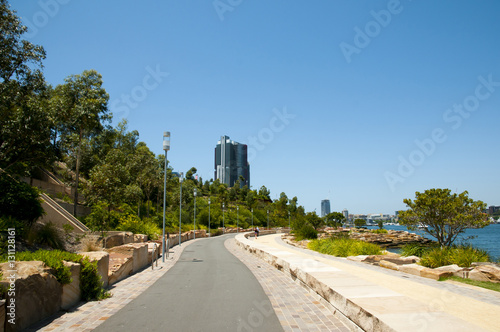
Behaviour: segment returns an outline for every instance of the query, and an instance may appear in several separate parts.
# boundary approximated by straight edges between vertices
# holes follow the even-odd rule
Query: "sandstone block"
[[[349,256],[345,259],[358,262],[362,262],[369,256],[367,255],[361,255],[357,256]]]
[[[127,277],[132,274],[133,268],[133,261],[132,256],[124,254],[112,252],[109,256],[110,262],[110,266],[109,271],[108,278],[109,286]]]
[[[494,265],[479,265],[474,268],[474,270],[476,270],[481,273],[487,277],[489,281],[497,283],[500,283],[500,268]]]
[[[490,281],[488,277],[486,275],[479,271],[475,269],[474,269],[469,272],[469,279],[479,281],[486,281],[486,282]]]
[[[407,265],[403,265],[399,266],[399,271],[402,272],[418,276],[420,276],[420,271],[424,269],[425,267],[422,266],[417,264],[405,264]]]
[[[143,234],[134,234],[133,237],[134,238],[133,242],[136,243],[140,243],[147,242],[148,240],[148,236]]]
[[[16,262],[16,269],[17,271],[15,283],[15,317],[16,321],[15,325],[6,322],[6,331],[19,331],[45,318],[54,314],[60,310],[61,306],[62,286],[50,272],[50,268],[46,267],[42,261],[23,261],[21,262]],[[7,271],[9,270],[8,263],[2,263],[0,267],[4,273],[4,278],[6,278]],[[8,288],[9,284],[8,279],[3,279],[1,283]],[[10,297],[7,295],[6,302],[10,303]],[[8,307],[6,310],[8,316]],[[7,321],[10,318],[6,316]]]
[[[387,268],[389,269],[398,271],[399,269],[399,265],[395,263],[386,260],[382,260],[379,262],[379,266],[382,267]]]
[[[131,243],[125,245],[114,247],[106,250],[110,253],[118,253],[131,256],[132,258],[133,271],[134,273],[144,267],[148,264],[148,243]]]
[[[61,307],[66,310],[70,308],[79,302],[81,298],[80,281],[80,276],[81,266],[79,263],[69,262],[63,261],[64,265],[69,267],[71,272],[72,282],[69,284],[63,285],[62,290],[62,300]]]
[[[0,332],[4,332],[5,324],[5,317],[6,319],[5,313],[6,315],[5,306],[5,300],[0,300]]]
[[[424,267],[420,272],[420,276],[422,277],[438,280],[442,277],[449,277],[453,276],[453,272],[445,271],[441,271],[436,269],[426,268]]]
[[[97,251],[93,252],[80,252],[79,254],[89,258],[91,262],[97,261],[97,263],[98,271],[101,277],[101,281],[103,282],[103,287],[107,287],[108,285],[108,275],[109,271],[110,261],[109,253],[108,253],[104,251]]]
[[[454,275],[453,276],[463,277],[463,275],[462,268],[455,264],[452,265],[444,266],[434,269],[438,271],[443,271],[450,272]]]

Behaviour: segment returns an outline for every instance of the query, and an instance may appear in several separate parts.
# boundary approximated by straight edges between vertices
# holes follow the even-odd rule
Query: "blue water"
[[[500,259],[500,224],[492,224],[481,229],[468,229],[458,237],[455,243],[459,243],[463,242],[467,237],[471,236],[475,236],[475,238],[464,241],[470,244],[475,247],[480,248],[486,250],[495,261]],[[388,225],[383,228],[390,230],[400,230],[407,231],[407,228],[404,226],[398,226]],[[428,234],[420,230],[410,231],[410,232],[416,233],[430,239],[436,240]],[[368,228],[373,229],[378,228],[377,226],[368,226]]]

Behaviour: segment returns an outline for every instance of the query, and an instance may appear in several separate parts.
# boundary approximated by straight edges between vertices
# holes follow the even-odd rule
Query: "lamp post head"
[[[211,203],[211,199],[209,197],[208,201],[209,205]]]
[[[179,178],[179,182],[182,183],[183,181],[183,172],[181,172]]]
[[[237,206],[237,210],[239,211],[239,206]]]
[[[197,195],[197,190],[198,189],[194,188],[194,197],[198,196]]]
[[[165,151],[169,151],[170,149],[170,131],[169,133],[168,131],[163,133],[163,150]]]

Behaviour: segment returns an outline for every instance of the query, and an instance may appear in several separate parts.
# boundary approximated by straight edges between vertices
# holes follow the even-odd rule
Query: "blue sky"
[[[248,145],[251,152],[251,183],[254,189],[266,184],[274,198],[284,191],[290,198],[296,196],[308,211],[320,208],[320,200],[329,198],[334,212],[346,208],[352,213],[391,213],[404,207],[403,199],[430,188],[446,188],[460,192],[468,190],[471,198],[500,206],[499,146],[500,100],[500,3],[496,1],[451,1],[409,0],[371,1],[295,0],[257,1],[239,0],[193,1],[150,0],[140,1],[10,0],[11,6],[31,29],[27,39],[43,46],[47,52],[44,71],[48,82],[54,85],[62,83],[65,77],[91,68],[100,72],[110,97],[110,109],[115,114],[114,125],[123,117],[157,155],[162,153],[162,132],[168,129],[172,136],[168,158],[176,171],[185,171],[194,165],[203,179],[213,178],[214,148],[221,134]]]

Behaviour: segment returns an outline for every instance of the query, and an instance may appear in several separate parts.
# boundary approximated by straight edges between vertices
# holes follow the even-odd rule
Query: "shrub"
[[[44,244],[49,246],[55,249],[64,249],[64,243],[59,231],[53,223],[49,222],[49,223],[41,225],[37,224],[32,227],[28,236],[28,241],[39,244]]]
[[[431,250],[437,246],[424,246],[418,243],[409,243],[404,245],[401,249],[401,255],[406,257],[410,256],[414,256],[421,257],[427,252]]]
[[[85,300],[98,300],[109,297],[109,293],[102,288],[103,284],[97,269],[97,262],[90,262],[87,258],[80,255],[64,251],[56,250],[51,251],[43,250],[39,250],[35,252],[26,251],[17,253],[16,258],[17,261],[41,261],[51,268],[54,275],[60,284],[67,284],[72,282],[70,267],[64,266],[63,261],[69,261],[79,263],[81,264],[80,281],[80,286],[82,293],[82,298]],[[7,261],[5,256],[2,257],[2,261]]]
[[[357,240],[345,238],[339,238],[335,239],[329,238],[331,239],[314,240],[309,243],[308,247],[312,250],[318,251],[318,252],[335,256],[340,257],[354,256],[361,255],[378,255],[382,253],[381,248],[377,245]]]
[[[121,217],[119,221],[120,223],[117,229],[123,231],[129,231],[135,234],[145,234],[149,238],[154,240],[159,238],[160,234],[162,234],[162,229],[159,228],[158,225],[151,220],[146,218],[143,220],[139,219],[136,215],[128,215],[127,216]]]
[[[378,234],[386,234],[389,232],[385,229],[375,229],[370,231],[373,233]]]
[[[481,249],[475,248],[469,245],[458,245],[460,246],[446,247],[439,247],[431,249],[424,253],[421,258],[420,264],[424,266],[434,268],[448,265],[455,264],[461,267],[470,267],[472,262],[488,262],[490,258],[487,252]]]
[[[36,220],[43,215],[44,212],[39,197],[39,193],[37,189],[23,182],[16,180],[4,172],[0,172],[0,216],[11,217],[24,223],[29,227]]]
[[[317,239],[318,232],[317,231],[313,226],[307,223],[303,224],[299,229],[295,230],[295,236],[298,241],[300,241],[306,239]]]

